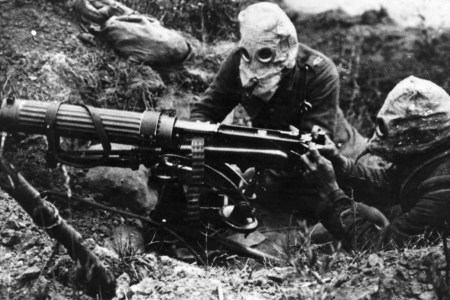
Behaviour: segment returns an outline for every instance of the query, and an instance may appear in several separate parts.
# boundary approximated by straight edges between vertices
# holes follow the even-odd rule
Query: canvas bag
[[[113,48],[122,55],[137,63],[145,63],[153,66],[164,65],[164,66],[182,63],[191,53],[191,47],[184,37],[180,35],[177,31],[166,28],[161,25],[159,21],[151,17],[142,15],[133,15],[124,16],[112,16],[106,23],[102,31],[111,43]]]

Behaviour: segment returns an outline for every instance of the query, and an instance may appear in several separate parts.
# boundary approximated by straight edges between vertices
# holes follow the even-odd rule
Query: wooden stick
[[[16,171],[14,167],[6,161],[4,157],[0,155],[0,168],[7,176],[10,181],[11,187],[7,189],[8,192],[31,217],[36,225],[44,229],[48,235],[56,240],[66,248],[70,257],[82,268],[86,286],[85,293],[90,296],[94,297],[98,296],[102,299],[110,299],[115,296],[115,280],[112,274],[108,271],[97,257],[84,245],[82,235],[69,225],[61,218],[57,209],[50,203],[41,198],[40,194],[34,187],[30,185],[22,175]]]

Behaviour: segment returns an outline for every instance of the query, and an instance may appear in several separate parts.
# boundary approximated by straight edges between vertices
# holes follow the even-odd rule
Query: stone
[[[435,292],[433,291],[426,291],[428,292],[424,292],[419,295],[419,299],[422,300],[431,300],[438,299],[438,298]]]
[[[8,299],[10,298],[11,288],[11,279],[9,273],[8,275],[0,274],[0,299]]]
[[[188,278],[205,276],[205,271],[202,269],[196,266],[187,264],[181,264],[177,266],[173,269],[173,274],[182,278],[188,277]]]
[[[37,278],[41,272],[41,269],[36,266],[32,266],[19,275],[18,280],[23,281],[28,281]]]
[[[118,254],[114,251],[105,247],[104,247],[97,245],[96,244],[93,251],[96,256],[103,259],[106,258],[112,259],[114,260],[118,260],[119,258]]]
[[[20,225],[19,225],[18,221],[10,219],[8,220],[7,220],[5,224],[5,228],[16,230],[20,229]]]
[[[384,266],[384,262],[383,259],[376,254],[375,255],[374,253],[369,255],[367,262],[368,267],[375,267],[377,266],[382,267]]]
[[[147,277],[137,284],[130,287],[130,289],[134,295],[144,296],[151,295],[153,294],[155,285],[155,280]]]
[[[36,300],[43,299],[50,299],[48,298],[54,299],[54,298],[50,296],[50,285],[49,287],[50,282],[43,277],[45,276],[41,276],[34,282],[30,290],[30,295],[32,295],[34,300],[35,298]]]
[[[18,234],[13,234],[13,235],[6,237],[2,239],[2,244],[6,246],[11,247],[16,245],[20,243],[21,241],[22,240],[20,235]]]
[[[121,300],[122,299],[130,299],[131,297],[132,292],[130,288],[130,280],[131,282],[130,276],[126,273],[124,273],[118,277],[116,281],[116,295],[117,299]]]
[[[1,260],[1,261],[10,259],[13,255],[11,254],[13,253],[6,253]]]
[[[157,203],[158,195],[155,188],[150,188],[148,184],[148,171],[142,164],[138,170],[133,170],[124,168],[108,167],[97,167],[89,170],[86,175],[85,181],[87,186],[90,191],[101,195],[101,200],[109,202],[114,205],[128,208],[134,212],[139,213],[144,213],[153,209]],[[115,144],[112,149],[123,149],[130,148]],[[96,150],[101,149],[101,146],[93,146],[89,150]]]

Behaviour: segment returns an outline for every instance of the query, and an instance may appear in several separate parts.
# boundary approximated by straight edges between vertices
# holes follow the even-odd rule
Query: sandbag
[[[137,63],[145,63],[153,66],[164,65],[164,66],[177,64],[182,62],[188,57],[191,52],[191,48],[188,42],[176,31],[164,27],[155,19],[151,17],[142,15],[133,15],[129,16],[113,16],[106,22],[103,31],[105,35],[110,41],[114,49],[124,56]]]
[[[129,15],[137,13],[137,12],[128,7],[121,3],[114,0],[76,0],[72,5],[76,10],[84,21],[96,23],[102,26],[110,17],[114,16]]]
[[[430,81],[411,76],[399,82],[388,95],[384,103],[377,116],[377,128],[374,135],[369,142],[368,147],[369,151],[390,160],[422,153],[436,148],[445,143],[450,142],[450,96],[440,87]]]

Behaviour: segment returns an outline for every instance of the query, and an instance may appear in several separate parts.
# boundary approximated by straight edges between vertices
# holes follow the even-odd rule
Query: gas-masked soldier
[[[310,153],[302,157],[305,170],[304,175],[313,177],[314,181],[321,186],[321,201],[317,202],[316,212],[323,225],[337,238],[342,239],[346,248],[372,248],[380,246],[403,246],[412,240],[422,238],[422,234],[448,230],[450,219],[450,97],[443,89],[431,82],[411,76],[400,82],[389,94],[377,116],[377,124],[374,136],[368,142],[367,151],[379,156],[392,163],[382,168],[371,167],[340,155],[334,143],[330,141],[319,151],[313,144]],[[400,210],[391,215],[385,213],[386,217],[377,210],[368,206],[379,208],[400,206]],[[352,186],[354,193],[354,201],[339,188],[340,185]]]
[[[194,104],[191,111],[191,120],[221,122],[239,103],[244,107],[254,127],[290,131],[293,127],[308,133],[315,124],[321,126],[339,147],[342,154],[354,158],[364,149],[366,141],[346,120],[338,104],[340,85],[337,69],[331,60],[321,53],[298,42],[296,28],[281,8],[273,3],[261,2],[249,6],[238,15],[241,37],[238,46],[224,61],[211,84],[200,101]],[[316,192],[298,190],[306,184],[299,184],[299,174],[278,173],[267,169],[264,179],[264,187],[259,194],[259,202],[268,202],[299,209],[307,215],[312,212],[309,201],[299,204],[298,200],[299,194],[311,198]]]

